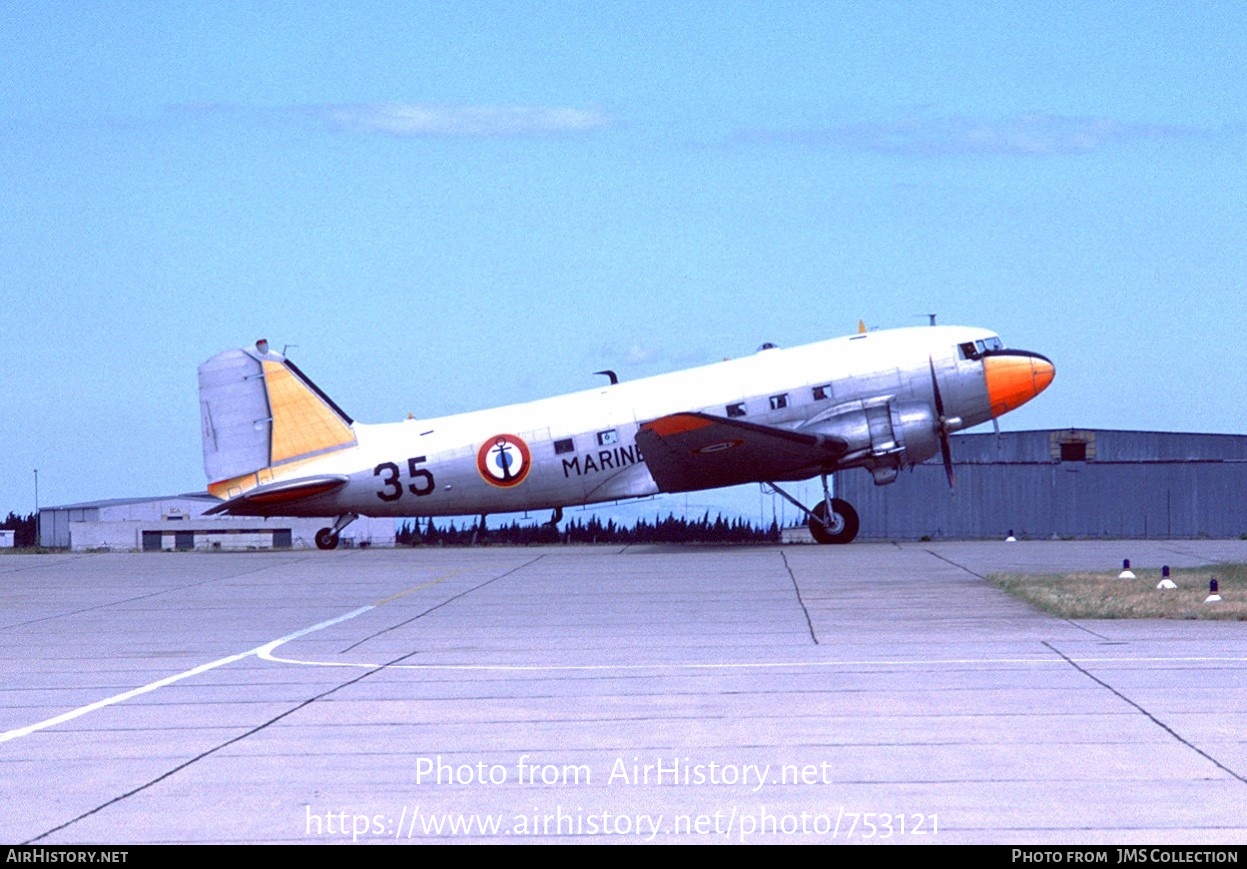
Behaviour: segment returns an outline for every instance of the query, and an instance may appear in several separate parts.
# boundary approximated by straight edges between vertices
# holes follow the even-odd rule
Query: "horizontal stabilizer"
[[[832,436],[805,433],[699,413],[680,413],[659,418],[641,425],[635,438],[654,479],[662,491],[676,492],[757,482],[804,479],[834,467],[836,460],[847,452],[848,446],[842,439]]]
[[[299,502],[334,493],[346,485],[348,478],[342,475],[324,475],[279,482],[260,486],[205,511],[205,515],[212,515],[221,513],[246,516],[258,516],[299,515]]]

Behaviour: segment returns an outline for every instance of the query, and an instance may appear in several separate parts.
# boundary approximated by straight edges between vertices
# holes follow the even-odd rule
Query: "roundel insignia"
[[[517,485],[525,479],[531,467],[531,455],[527,444],[517,436],[510,434],[499,434],[486,440],[480,447],[477,454],[477,466],[482,477],[490,484],[505,488]]]

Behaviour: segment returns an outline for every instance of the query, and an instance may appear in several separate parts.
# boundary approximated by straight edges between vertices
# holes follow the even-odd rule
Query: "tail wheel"
[[[325,550],[331,550],[337,548],[339,541],[338,535],[334,533],[331,528],[322,528],[315,534],[315,542],[318,549]]]
[[[811,534],[818,544],[847,544],[855,538],[859,529],[859,518],[855,510],[848,502],[838,499],[832,499],[830,517],[828,514],[827,501],[821,501],[813,507],[811,516],[808,523]]]

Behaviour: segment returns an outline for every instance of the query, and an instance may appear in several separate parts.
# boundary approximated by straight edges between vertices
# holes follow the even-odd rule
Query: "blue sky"
[[[1045,353],[1057,364],[1057,380],[1043,397],[1002,421],[1004,429],[1070,426],[1247,433],[1247,364],[1247,7],[1239,3],[189,3],[8,4],[0,17],[0,349],[0,512],[33,508],[33,469],[38,468],[41,504],[202,489],[195,365],[219,350],[269,337],[356,418],[369,423],[451,413],[584,388],[606,366],[628,379],[751,352],[764,340],[790,346],[870,327],[921,325],[925,316],[997,329],[1008,344]]]

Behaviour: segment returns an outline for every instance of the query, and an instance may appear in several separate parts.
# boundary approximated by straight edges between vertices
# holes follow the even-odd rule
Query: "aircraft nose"
[[[992,417],[997,417],[1020,406],[1037,395],[1049,386],[1055,375],[1054,363],[1042,355],[1026,351],[1007,350],[996,352],[984,358],[984,370]]]

